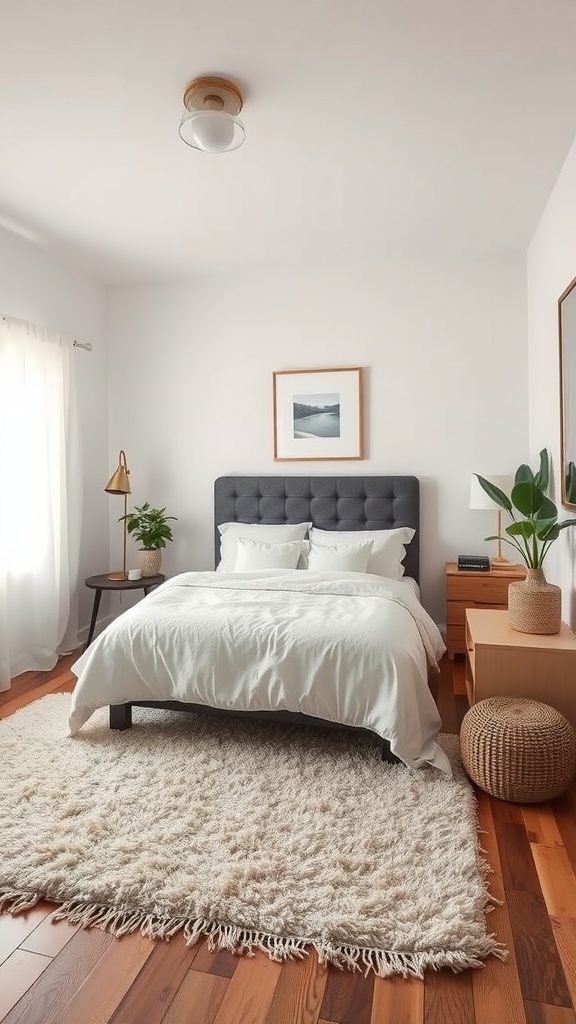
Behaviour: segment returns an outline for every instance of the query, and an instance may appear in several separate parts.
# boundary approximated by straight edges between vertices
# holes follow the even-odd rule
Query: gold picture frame
[[[559,366],[560,400],[560,468],[561,504],[565,509],[576,511],[576,278],[574,278],[564,291],[558,300]]]
[[[274,461],[337,461],[360,460],[364,458],[363,403],[363,367],[330,367],[273,371],[273,382]]]

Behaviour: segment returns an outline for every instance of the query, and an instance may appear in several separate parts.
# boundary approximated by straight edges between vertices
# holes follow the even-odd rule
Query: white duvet
[[[435,740],[442,723],[427,682],[427,663],[435,665],[445,649],[440,633],[406,581],[398,582],[363,573],[312,572],[299,570],[268,570],[242,573],[189,572],[173,577],[112,622],[71,668],[79,678],[73,693],[69,723],[73,735],[98,707],[132,701],[186,701],[223,709],[298,712],[342,724],[370,729],[390,742],[392,752],[412,768],[430,764],[450,773],[449,761]]]

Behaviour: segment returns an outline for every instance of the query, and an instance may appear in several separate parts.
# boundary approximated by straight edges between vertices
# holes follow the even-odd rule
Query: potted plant
[[[166,515],[166,508],[152,508],[147,501],[140,507],[136,507],[124,516],[120,517],[119,521],[126,521],[127,532],[140,544],[138,555],[138,563],[144,577],[157,575],[160,571],[162,556],[162,549],[166,547],[167,542],[173,541],[172,529],[169,520],[177,521],[177,517]]]
[[[527,566],[526,580],[512,583],[509,588],[509,616],[511,628],[528,633],[549,634],[559,632],[561,623],[561,589],[546,582],[542,566],[551,546],[563,530],[576,524],[576,519],[558,520],[558,508],[546,494],[549,484],[549,459],[547,450],[543,449],[539,454],[540,464],[536,474],[526,465],[521,465],[516,472],[514,485],[510,497],[488,480],[476,473],[480,485],[496,505],[508,512],[513,521],[505,529],[505,536],[485,538],[488,540],[500,539],[512,545]]]

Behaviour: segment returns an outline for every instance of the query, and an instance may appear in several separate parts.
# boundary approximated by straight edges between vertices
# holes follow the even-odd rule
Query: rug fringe
[[[20,890],[0,889],[0,913],[4,912],[12,914],[17,914],[23,912],[32,908],[42,899],[41,895]]]
[[[271,960],[303,959],[314,948],[322,965],[330,964],[343,970],[362,971],[367,975],[372,972],[380,978],[398,974],[423,978],[425,969],[449,968],[456,973],[469,968],[481,968],[490,955],[504,961],[509,957],[506,947],[489,934],[472,950],[449,950],[416,952],[387,950],[327,942],[297,937],[284,937],[200,918],[167,917],[126,908],[118,908],[75,900],[62,903],[54,914],[54,920],[65,920],[85,928],[95,927],[109,932],[117,937],[139,930],[142,935],[151,939],[167,941],[181,930],[187,946],[192,946],[205,936],[210,950],[224,949],[238,955],[255,956],[255,949],[263,951]],[[0,911],[16,914],[29,909],[42,899],[51,899],[49,895],[0,888]]]

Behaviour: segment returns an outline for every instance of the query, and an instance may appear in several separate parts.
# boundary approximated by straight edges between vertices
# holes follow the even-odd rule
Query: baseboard
[[[63,650],[59,650],[58,655],[63,656],[75,653],[81,654],[87,640],[89,631],[88,625],[79,629],[76,634],[77,643],[71,649]],[[94,638],[101,632],[117,617],[111,613],[106,616],[97,620],[94,632]]]

